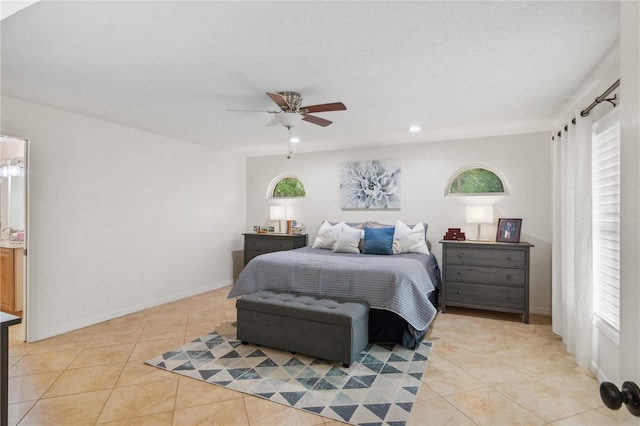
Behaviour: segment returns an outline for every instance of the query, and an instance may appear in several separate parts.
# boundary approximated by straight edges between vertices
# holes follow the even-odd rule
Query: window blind
[[[593,225],[594,313],[619,332],[619,271],[620,249],[620,121],[617,107],[593,124],[592,152],[592,185]]]

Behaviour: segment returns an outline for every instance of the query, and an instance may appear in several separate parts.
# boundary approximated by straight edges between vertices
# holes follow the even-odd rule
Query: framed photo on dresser
[[[497,229],[496,242],[503,242],[518,243],[520,239],[521,228],[522,220],[521,218],[499,218],[498,226]]]

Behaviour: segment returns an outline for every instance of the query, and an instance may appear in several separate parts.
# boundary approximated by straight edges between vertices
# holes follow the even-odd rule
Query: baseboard
[[[34,342],[83,328],[126,315],[180,300],[200,294],[219,289],[233,284],[233,280],[227,280],[221,282],[165,297],[156,299],[139,304],[127,307],[71,323],[52,329],[28,336],[28,342]]]
[[[551,316],[551,310],[547,308],[540,308],[530,307],[530,313],[533,314],[549,316]]]
[[[591,364],[591,371],[597,378],[599,383],[603,382],[604,381],[608,381],[606,376],[598,367],[596,363],[592,359]]]

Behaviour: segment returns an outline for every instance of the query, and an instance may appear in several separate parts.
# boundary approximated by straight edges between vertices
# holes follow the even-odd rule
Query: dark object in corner
[[[622,386],[622,391],[618,390],[617,386],[610,382],[602,382],[600,386],[600,393],[603,403],[609,408],[613,410],[618,410],[622,405],[624,403],[631,414],[637,417],[640,417],[640,388],[633,382],[624,382]]]

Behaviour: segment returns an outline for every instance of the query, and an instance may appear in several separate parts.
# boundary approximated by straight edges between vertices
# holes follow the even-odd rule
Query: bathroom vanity
[[[24,265],[24,248],[23,244],[9,243],[3,241],[0,245],[0,310],[5,312],[16,313],[23,310]]]

